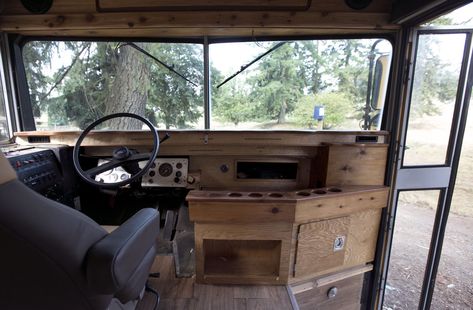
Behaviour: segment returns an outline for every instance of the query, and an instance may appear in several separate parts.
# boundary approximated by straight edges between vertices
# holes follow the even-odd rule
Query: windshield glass
[[[129,112],[146,116],[157,128],[167,128],[190,129],[203,127],[203,49],[201,44],[156,43],[83,42],[76,41],[30,41],[23,47],[23,56],[33,112],[37,130],[72,130],[83,129],[95,120],[105,115],[120,112]],[[138,122],[121,122],[121,129],[133,130],[142,128]]]
[[[254,42],[214,44],[210,46],[210,55],[213,67],[212,74],[212,123],[214,129],[327,129],[346,130],[379,129],[381,115],[383,107],[392,49],[388,40],[364,39],[346,39],[344,40],[311,40],[276,42]]]
[[[210,119],[211,129],[295,129],[312,130],[319,129],[346,130],[379,129],[387,85],[392,48],[388,40],[380,39],[341,39],[337,40],[310,40],[216,43],[210,44]],[[29,41],[23,48],[23,56],[36,130],[80,130],[100,117],[117,112],[130,112],[145,116],[159,129],[204,129],[204,57],[202,44],[170,43],[93,42],[87,41]],[[119,122],[121,129],[129,130],[142,129],[135,121]]]

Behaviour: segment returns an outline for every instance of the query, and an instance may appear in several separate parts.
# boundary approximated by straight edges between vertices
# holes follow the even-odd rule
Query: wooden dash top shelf
[[[189,192],[187,196],[187,201],[192,202],[237,202],[242,203],[246,202],[251,203],[296,203],[299,201],[304,201],[318,199],[323,199],[351,195],[354,193],[365,193],[372,192],[385,191],[389,188],[385,186],[330,186],[332,187],[315,188],[311,188],[292,191],[219,191],[197,190]]]

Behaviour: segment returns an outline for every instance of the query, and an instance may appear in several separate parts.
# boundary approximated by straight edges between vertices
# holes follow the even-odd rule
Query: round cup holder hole
[[[328,191],[333,192],[341,192],[343,191],[339,188],[329,188]]]
[[[261,193],[251,193],[247,196],[255,198],[259,198],[263,196]]]
[[[300,196],[310,196],[311,194],[310,192],[303,191],[295,193]]]
[[[282,194],[278,193],[271,193],[267,196],[274,198],[282,198],[283,196]]]
[[[224,196],[220,193],[211,193],[210,192],[209,197],[221,197]]]
[[[230,197],[242,197],[242,195],[243,194],[234,192],[227,195]]]
[[[316,194],[321,195],[327,194],[328,193],[324,190],[318,189],[317,190],[313,190],[312,193]]]

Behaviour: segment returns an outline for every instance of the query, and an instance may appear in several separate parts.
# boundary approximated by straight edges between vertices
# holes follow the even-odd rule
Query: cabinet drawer
[[[360,302],[363,283],[363,273],[355,276],[322,286],[312,288],[312,289],[295,294],[296,300],[299,306],[300,310],[323,310],[336,309],[341,310],[356,309],[360,309]]]

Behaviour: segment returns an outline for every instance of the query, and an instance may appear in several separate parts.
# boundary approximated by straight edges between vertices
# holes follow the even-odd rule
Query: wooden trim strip
[[[369,264],[359,267],[357,267],[333,274],[316,279],[299,283],[293,284],[290,286],[292,291],[294,295],[316,288],[328,285],[357,275],[372,271],[373,269],[373,264]]]
[[[99,12],[147,12],[170,11],[307,11],[311,6],[313,0],[304,0],[294,1],[301,3],[298,5],[288,5],[291,1],[279,1],[280,3],[273,1],[265,5],[262,5],[256,1],[254,5],[241,5],[229,4],[231,3],[235,3],[238,1],[231,1],[227,4],[222,3],[222,1],[207,1],[207,3],[200,4],[196,4],[191,1],[181,1],[181,5],[179,5],[173,1],[173,5],[171,5],[165,1],[154,1],[154,3],[150,3],[150,1],[135,1],[138,3],[131,3],[127,1],[107,0],[96,0],[96,10]],[[124,2],[128,4],[120,6],[120,2]],[[214,4],[218,2],[218,6]]]

